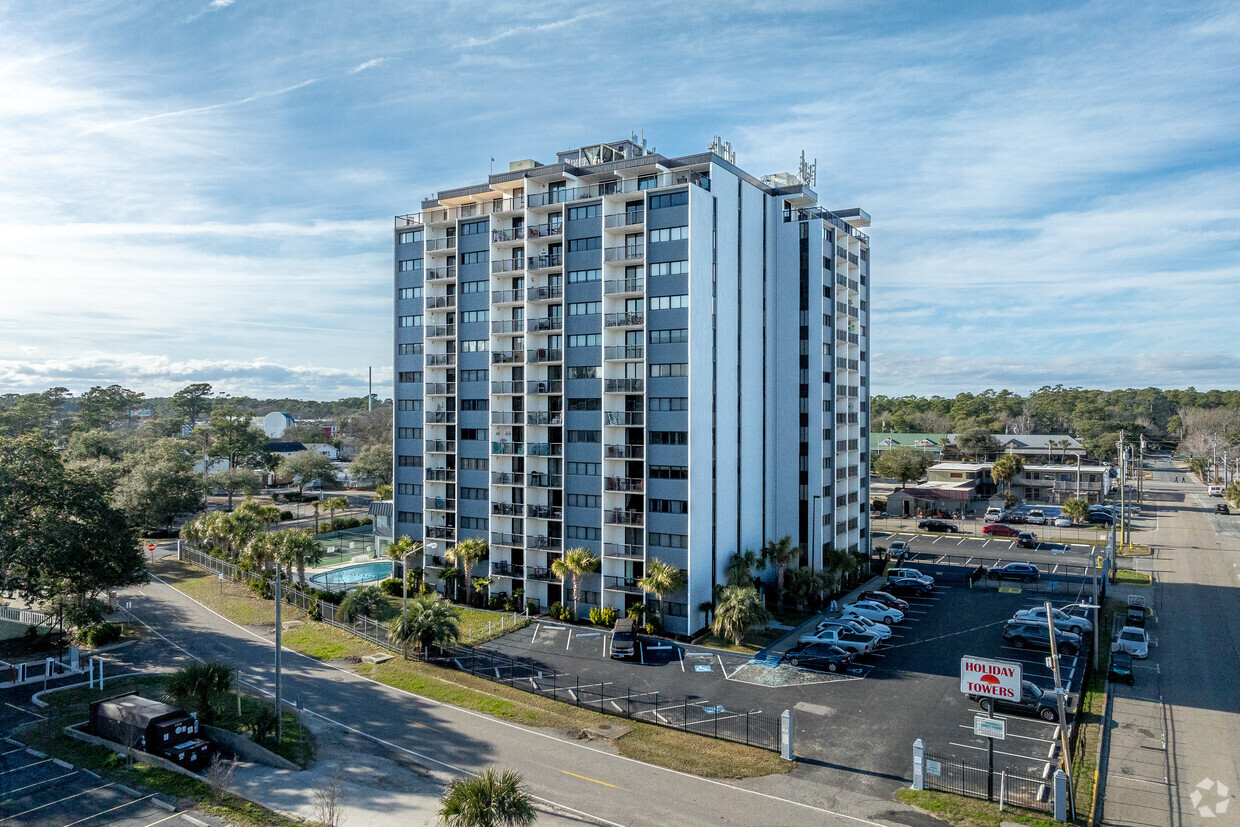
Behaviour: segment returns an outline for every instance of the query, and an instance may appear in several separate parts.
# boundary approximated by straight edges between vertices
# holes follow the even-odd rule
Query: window
[[[651,532],[647,534],[648,540],[648,545],[668,548],[687,549],[687,535]]]
[[[459,527],[463,529],[488,530],[488,518],[484,517],[469,517],[463,516],[459,518]]]
[[[657,185],[657,175],[646,175],[638,177],[638,191],[655,188]]]
[[[488,399],[462,399],[460,402],[460,411],[486,411],[488,408]],[[485,375],[486,371],[465,371],[464,373],[481,373]]]
[[[469,428],[460,428],[460,440],[484,440],[488,438],[488,434],[487,429]]]
[[[403,231],[398,234],[398,243],[402,244],[406,244],[421,240],[421,231]]]
[[[650,330],[649,337],[650,344],[679,343],[683,343],[687,342],[687,329],[666,329],[662,330]]]
[[[598,218],[601,214],[601,203],[592,204],[568,208],[568,220],[572,221],[593,218]]]
[[[459,498],[463,500],[477,500],[486,501],[489,497],[488,489],[484,488],[468,487],[463,486],[459,488]]]
[[[586,270],[577,270],[568,272],[568,284],[578,283],[596,282],[601,280],[601,269],[588,269]]]
[[[654,230],[650,231],[650,242],[656,242],[677,241],[687,239],[688,234],[688,230],[687,226],[672,227]]]
[[[687,431],[651,431],[649,434],[649,445],[669,445],[682,446],[687,445]]]
[[[601,302],[597,301],[591,302],[570,303],[568,306],[568,315],[571,316],[600,314],[602,311]]]
[[[477,234],[485,234],[488,230],[488,221],[484,220],[464,223],[460,224],[459,235],[463,236]]]
[[[423,457],[416,455],[400,455],[398,458],[398,467],[423,467]]]
[[[679,295],[649,297],[649,310],[655,310],[682,309],[687,308],[687,295],[681,294]]]
[[[486,471],[488,467],[488,460],[485,458],[461,458],[460,461],[461,470],[466,471]]]
[[[688,510],[688,502],[683,500],[657,499],[652,498],[649,502],[649,512],[654,513],[683,514],[687,514]]]
[[[569,507],[592,508],[601,508],[601,496],[589,494],[568,494],[566,498],[566,505]]]
[[[652,465],[649,470],[649,477],[653,479],[688,480],[688,470],[686,466]]]
[[[566,538],[574,540],[599,540],[601,533],[599,528],[574,526],[566,526]]]
[[[400,439],[423,439],[423,428],[405,427],[397,428],[397,437]]]
[[[414,272],[421,271],[423,260],[421,259],[407,259],[399,261],[398,268],[399,272]]]
[[[421,299],[423,295],[423,287],[410,287],[408,288],[401,288],[398,292],[398,299],[405,300]]]
[[[601,442],[601,432],[597,430],[567,430],[567,441],[570,443],[597,443]]]
[[[566,474],[571,475],[599,476],[600,472],[601,464],[592,462],[568,462],[566,465]]]
[[[687,376],[688,368],[687,363],[654,363],[649,365],[649,377],[654,378],[677,377]]]
[[[416,524],[422,524],[423,518],[423,514],[419,512],[399,511],[397,516],[398,522]]]
[[[421,496],[423,492],[423,487],[421,484],[399,483],[397,486],[397,494],[404,496]]]
[[[602,245],[602,240],[601,236],[590,237],[568,240],[567,246],[568,252],[581,252],[601,249]]]
[[[423,353],[423,344],[419,342],[420,343],[409,343],[399,344],[397,347],[397,355],[419,355]]]
[[[568,411],[601,411],[601,399],[594,397],[586,398],[568,398]]]
[[[420,315],[408,315],[398,317],[398,327],[404,328],[421,327],[422,325],[423,316],[419,314]]]
[[[470,281],[460,283],[458,291],[462,294],[467,294],[484,293],[488,292],[488,282],[484,281]]]
[[[648,400],[649,404],[649,410],[654,411],[686,411],[688,399],[684,397],[653,397]]]
[[[479,370],[463,370],[459,372],[459,381],[463,383],[466,382],[484,382],[488,380],[488,369],[481,369]],[[487,400],[462,400],[473,402],[481,401],[484,402]],[[462,410],[470,410],[470,408],[466,408],[462,403]],[[484,406],[481,410],[485,410]],[[472,410],[480,410],[476,408]]]
[[[486,352],[488,349],[488,340],[484,339],[482,340],[461,340],[460,347],[462,353],[477,352]]]
[[[419,383],[423,381],[423,371],[403,371],[398,373],[398,382],[403,383]]]
[[[651,210],[679,206],[685,206],[688,202],[688,195],[687,191],[679,191],[650,196],[649,206]]]
[[[489,319],[489,310],[485,310],[464,311],[460,312],[459,317],[460,324],[469,323],[487,322]]]
[[[570,366],[568,369],[568,379],[599,379],[599,370],[598,366]],[[598,408],[593,409],[598,411]]]
[[[567,347],[594,347],[601,346],[601,334],[596,333],[594,334],[581,334],[568,336]]]
[[[688,273],[688,264],[687,260],[680,260],[678,261],[651,263],[649,267],[650,276],[680,275],[684,275]]]
[[[402,399],[397,401],[397,411],[419,411],[423,410],[423,399]]]

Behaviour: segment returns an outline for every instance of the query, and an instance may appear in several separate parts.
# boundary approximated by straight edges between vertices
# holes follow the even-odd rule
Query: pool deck
[[[382,563],[391,565],[395,562],[379,557],[369,556],[361,560],[350,560],[328,566],[322,566],[306,570],[306,578],[309,583],[314,576],[352,567]],[[312,583],[317,588],[324,588],[328,590],[337,590],[370,583],[376,583],[387,578],[378,578],[370,581],[361,581],[354,583]]]

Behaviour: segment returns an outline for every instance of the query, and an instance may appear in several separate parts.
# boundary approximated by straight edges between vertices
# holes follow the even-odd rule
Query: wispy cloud
[[[361,63],[349,70],[348,74],[355,74],[375,67],[389,60],[387,57],[381,57],[379,58],[374,58]]]
[[[553,20],[541,23],[516,26],[503,29],[489,35],[468,37],[462,44],[463,48],[473,49],[491,45],[510,38],[526,35],[542,34],[571,27],[588,20],[597,18],[608,13],[604,10],[589,12],[584,12],[571,17]]]
[[[153,114],[127,120],[102,124],[85,130],[79,134],[80,136],[127,127],[164,119],[202,113],[241,105],[290,93],[319,82],[319,78],[311,78],[279,89],[252,94],[241,99]]]

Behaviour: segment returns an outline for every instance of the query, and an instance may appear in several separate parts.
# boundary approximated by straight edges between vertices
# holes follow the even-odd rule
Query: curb
[[[1105,749],[1109,742],[1109,735],[1110,729],[1107,723],[1111,717],[1113,695],[1110,691],[1110,684],[1109,680],[1104,683],[1104,707],[1101,725],[1102,733],[1097,747],[1094,776],[1094,783],[1089,816],[1088,827],[1092,827],[1098,823],[1099,807],[1102,785],[1099,780],[1106,778],[1101,772]]]

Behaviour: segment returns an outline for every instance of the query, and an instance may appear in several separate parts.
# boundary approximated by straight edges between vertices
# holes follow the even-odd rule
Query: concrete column
[[[923,740],[919,738],[914,742],[913,749],[913,777],[912,790],[925,790],[925,745]]]
[[[1068,793],[1067,776],[1061,768],[1055,771],[1054,780],[1054,820],[1065,823],[1068,819]]]
[[[791,710],[785,710],[780,717],[780,737],[781,757],[787,760],[794,760],[793,729],[793,714]]]

